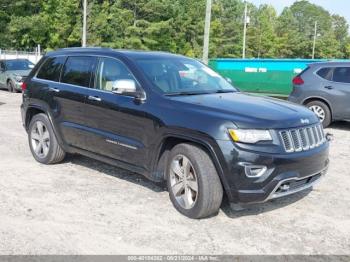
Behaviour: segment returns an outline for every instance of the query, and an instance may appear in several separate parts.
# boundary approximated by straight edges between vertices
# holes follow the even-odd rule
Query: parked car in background
[[[170,199],[177,210],[188,217],[200,219],[218,213],[224,193],[233,205],[262,202],[295,193],[312,187],[326,172],[328,165],[328,154],[329,144],[319,120],[309,109],[281,100],[242,93],[214,71],[198,61],[186,57],[160,52],[125,51],[99,48],[72,48],[49,53],[38,63],[23,85],[22,121],[28,134],[29,146],[33,156],[40,163],[51,164],[63,161],[66,152],[78,153],[125,168],[159,182],[167,181]]]
[[[332,121],[343,120],[350,120],[350,62],[324,62],[311,64],[302,72],[293,79],[293,90],[288,100],[306,106],[314,112],[320,119],[324,127],[329,126]]]
[[[26,59],[12,59],[10,60],[0,60],[0,87],[3,88],[7,88],[9,92],[17,92],[21,91],[21,86],[26,77],[27,77],[34,66],[34,64],[28,60]]]

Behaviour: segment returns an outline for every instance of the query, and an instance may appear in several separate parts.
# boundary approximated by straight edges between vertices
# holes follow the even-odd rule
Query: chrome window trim
[[[36,81],[53,83],[60,84],[68,85],[74,87],[87,89],[91,90],[100,91],[111,94],[120,96],[125,97],[135,98],[134,96],[118,94],[114,93],[115,92],[105,90],[97,89],[93,87],[87,87],[61,82],[61,79],[63,68],[61,70],[59,82],[45,79],[37,78],[37,75],[41,69],[41,68],[45,63],[47,59],[51,58],[62,57],[66,57],[66,60],[63,66],[64,66],[66,62],[69,57],[88,57],[105,58],[115,59],[124,65],[132,75],[136,82],[138,86],[141,90],[144,95],[144,98],[140,99],[143,101],[147,100],[147,94],[143,88],[138,80],[125,63],[119,59],[111,56],[106,55],[84,54],[64,54],[59,55],[49,56],[45,59],[45,62],[41,64],[39,68],[32,79]],[[94,74],[95,74],[96,77],[96,71]]]

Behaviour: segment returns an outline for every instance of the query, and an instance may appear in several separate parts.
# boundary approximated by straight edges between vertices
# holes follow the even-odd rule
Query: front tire
[[[65,155],[64,151],[58,143],[57,139],[53,131],[53,129],[47,115],[41,113],[34,116],[30,122],[28,136],[30,149],[34,158],[39,162],[43,164],[52,164],[60,162],[64,159]]]
[[[223,193],[223,189],[215,167],[210,157],[204,150],[197,146],[190,144],[180,144],[175,146],[170,153],[167,168],[167,184],[170,198],[174,206],[179,212],[188,217],[196,219],[208,217],[217,214],[222,202]]]
[[[16,92],[14,85],[12,82],[13,81],[8,81],[7,84],[7,88],[9,92]]]
[[[318,116],[324,128],[328,127],[331,124],[332,120],[331,113],[329,107],[323,102],[318,100],[314,100],[306,104],[306,106]]]

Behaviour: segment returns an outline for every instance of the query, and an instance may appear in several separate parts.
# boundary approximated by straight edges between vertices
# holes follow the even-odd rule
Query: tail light
[[[299,76],[294,77],[292,82],[293,82],[294,85],[300,85],[304,84],[304,80],[300,77],[302,76],[297,75]]]
[[[27,87],[27,85],[24,81],[21,86],[22,91],[25,91]]]

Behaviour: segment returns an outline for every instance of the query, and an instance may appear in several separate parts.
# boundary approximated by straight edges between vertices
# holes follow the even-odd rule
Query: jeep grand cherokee
[[[223,78],[202,63],[186,57],[160,52],[146,52],[92,48],[71,48],[48,53],[36,66],[23,85],[23,103],[21,107],[24,126],[28,133],[29,145],[34,158],[40,163],[51,164],[62,161],[66,153],[79,153],[144,175],[154,181],[166,181],[172,203],[179,212],[191,218],[201,218],[218,213],[224,193],[233,205],[262,202],[297,192],[310,187],[325,173],[328,165],[328,143],[319,120],[309,109],[284,101],[241,93]]]

